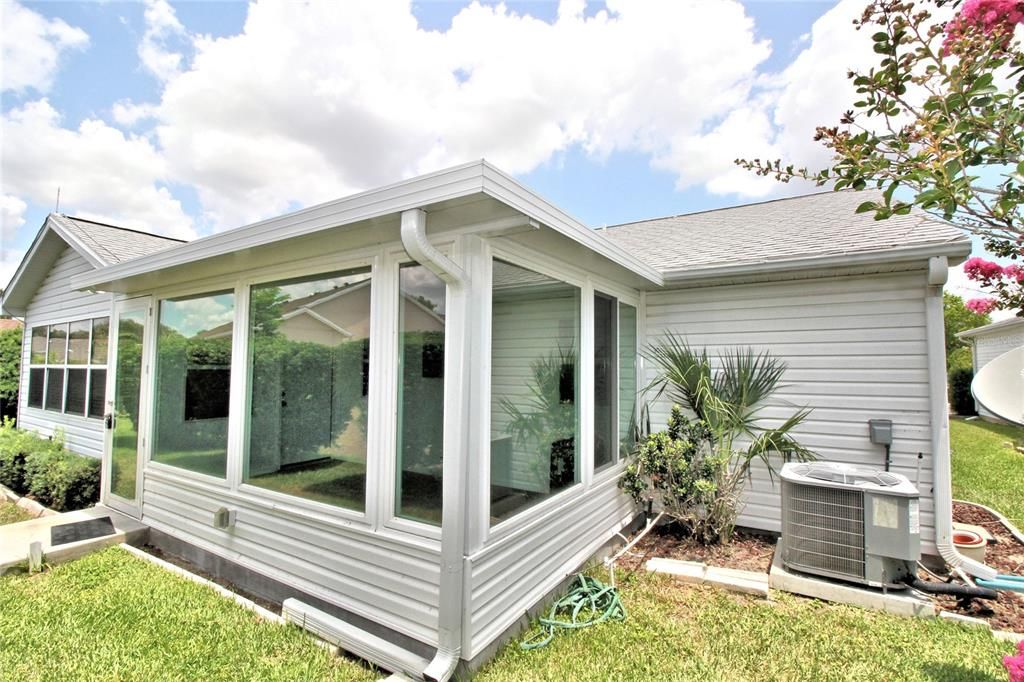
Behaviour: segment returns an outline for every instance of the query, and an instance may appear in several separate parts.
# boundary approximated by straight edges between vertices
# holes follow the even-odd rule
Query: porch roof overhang
[[[494,231],[513,228],[514,224],[547,228],[575,242],[594,255],[623,269],[643,283],[660,286],[664,280],[658,271],[621,247],[606,239],[484,160],[480,160],[414,178],[202,238],[147,256],[101,268],[72,278],[71,285],[76,288],[120,292],[128,292],[141,288],[138,284],[159,272],[174,270],[275,244],[287,240],[394,217],[396,222],[402,211],[421,208],[429,214],[482,200],[496,201],[512,210],[499,218],[490,220],[476,216],[461,228],[467,231]]]

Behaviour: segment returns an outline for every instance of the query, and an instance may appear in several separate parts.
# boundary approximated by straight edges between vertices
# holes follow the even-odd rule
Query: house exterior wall
[[[646,321],[648,343],[669,331],[684,337],[691,345],[707,348],[710,354],[740,345],[771,352],[789,365],[777,398],[792,404],[771,405],[762,412],[768,419],[783,419],[802,405],[814,409],[797,431],[800,441],[824,460],[883,467],[885,449],[869,442],[867,420],[882,417],[893,420],[892,470],[907,476],[921,491],[922,535],[926,548],[934,548],[934,519],[932,495],[932,449],[929,404],[930,393],[925,320],[926,273],[922,271],[779,281],[659,291],[647,294]],[[739,524],[768,531],[780,531],[780,490],[763,465],[756,467]],[[664,428],[670,406],[664,399],[651,406],[652,429]],[[647,381],[655,378],[648,366]]]
[[[58,431],[62,432],[68,449],[83,455],[101,457],[104,445],[104,432],[102,420],[41,409],[27,407],[31,337],[31,329],[35,326],[109,316],[111,309],[111,297],[107,294],[90,293],[74,290],[69,283],[69,277],[94,269],[75,249],[67,247],[57,259],[26,310],[22,352],[22,370],[20,379],[18,425],[22,428],[49,437]]]
[[[991,361],[1003,354],[1013,349],[1024,345],[1024,328],[1015,327],[1004,330],[994,330],[989,334],[980,334],[972,339],[975,374]],[[976,403],[978,413],[982,416],[996,418],[993,414]]]

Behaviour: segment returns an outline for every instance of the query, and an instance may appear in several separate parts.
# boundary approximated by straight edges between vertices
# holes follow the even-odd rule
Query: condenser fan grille
[[[863,579],[865,575],[864,528],[864,496],[861,492],[787,482],[788,490],[788,505],[784,511],[786,563],[790,566],[841,577]]]

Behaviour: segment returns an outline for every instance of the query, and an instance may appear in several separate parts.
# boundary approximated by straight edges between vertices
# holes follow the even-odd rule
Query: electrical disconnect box
[[[892,421],[887,419],[871,419],[868,423],[869,425],[870,439],[872,443],[882,445],[891,445],[893,436],[892,431]]]

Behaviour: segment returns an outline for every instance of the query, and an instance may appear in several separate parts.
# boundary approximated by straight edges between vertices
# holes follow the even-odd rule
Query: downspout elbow
[[[426,236],[426,213],[421,209],[405,210],[401,215],[401,241],[408,254],[417,262],[429,269],[447,284],[464,288],[468,280],[465,271],[454,262],[429,243]]]
[[[460,650],[451,650],[439,648],[428,666],[423,672],[423,677],[426,682],[447,682],[453,675],[459,663],[461,655]]]

